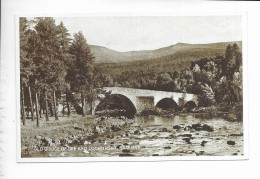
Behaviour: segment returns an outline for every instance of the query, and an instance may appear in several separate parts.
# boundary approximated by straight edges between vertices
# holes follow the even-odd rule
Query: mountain
[[[241,50],[242,46],[242,42],[240,41],[237,41],[233,42],[225,42],[206,44],[197,44],[177,43],[177,44],[162,48],[153,50],[132,51],[126,52],[120,52],[104,47],[100,46],[90,45],[91,52],[92,52],[95,57],[96,64],[97,63],[109,63],[128,62],[153,59],[158,59],[158,58],[162,59],[166,59],[170,57],[172,58],[175,56],[180,56],[184,55],[185,56],[189,55],[189,57],[197,57],[195,58],[205,55],[205,56],[212,55],[221,54],[225,52],[226,46],[229,44],[237,43]]]

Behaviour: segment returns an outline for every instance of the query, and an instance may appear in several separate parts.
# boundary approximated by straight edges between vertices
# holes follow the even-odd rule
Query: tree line
[[[127,71],[122,71],[120,75],[116,74],[108,73],[102,75],[103,80],[107,86],[117,86],[133,88],[137,88],[155,90],[176,92],[197,94],[199,98],[199,106],[209,106],[222,103],[226,103],[230,105],[235,102],[242,102],[242,56],[241,51],[236,43],[227,45],[224,55],[217,54],[215,57],[209,58],[203,58],[197,61],[190,63],[189,67],[182,70],[166,70],[159,68],[147,70],[145,65],[143,66],[139,65],[139,71],[129,66]],[[158,63],[162,63],[160,60]]]
[[[74,95],[79,96],[82,106],[82,115],[86,116],[86,103],[91,103],[94,97],[96,87],[95,80],[94,56],[91,53],[86,39],[81,31],[74,34],[72,39],[67,29],[62,22],[58,25],[55,24],[55,20],[51,17],[41,18],[35,18],[30,20],[22,17],[19,24],[20,36],[20,80],[21,102],[21,113],[23,124],[25,124],[26,110],[30,109],[31,119],[36,121],[36,125],[39,126],[39,119],[44,113],[47,122],[49,120],[49,116],[55,116],[55,119],[58,120],[57,107],[57,99],[61,99],[62,94],[66,94],[66,103],[69,116],[70,112],[69,100],[75,99]]]

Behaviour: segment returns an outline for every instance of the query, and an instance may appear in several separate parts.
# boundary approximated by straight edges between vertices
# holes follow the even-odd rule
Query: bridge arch
[[[171,98],[164,98],[160,100],[155,106],[156,107],[166,110],[176,110],[178,108],[178,104]]]
[[[196,102],[192,100],[189,100],[191,101],[187,101],[184,105],[184,108],[188,109],[186,110],[189,111],[197,106]]]
[[[121,94],[111,94],[103,99],[99,102],[95,109],[95,114],[97,111],[108,110],[113,110],[117,109],[119,110],[123,110],[127,113],[131,114],[135,114],[137,110],[133,102],[130,98],[125,95]]]

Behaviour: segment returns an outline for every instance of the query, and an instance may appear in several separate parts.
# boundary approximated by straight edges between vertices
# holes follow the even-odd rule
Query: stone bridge
[[[135,108],[136,112],[140,112],[145,109],[152,108],[156,106],[158,106],[158,104],[166,102],[166,100],[171,101],[176,105],[180,107],[182,107],[191,102],[195,105],[196,105],[197,107],[198,103],[197,95],[193,94],[183,93],[160,91],[141,89],[130,88],[120,87],[104,87],[103,89],[108,92],[111,92],[111,96],[116,95],[120,95],[126,97],[132,104]],[[103,99],[101,99],[94,102],[92,108],[92,113],[94,114],[96,108],[102,100]]]

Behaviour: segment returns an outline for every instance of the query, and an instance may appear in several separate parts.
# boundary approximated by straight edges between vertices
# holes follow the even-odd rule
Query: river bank
[[[49,122],[42,121],[39,128],[35,127],[33,123],[22,126],[21,132],[22,146],[22,157],[52,157],[71,156],[75,157],[116,156],[162,156],[175,155],[179,156],[184,155],[243,155],[243,123],[235,121],[231,122],[220,118],[204,119],[206,118],[195,117],[196,114],[181,114],[173,116],[158,116],[154,115],[146,116],[137,116],[133,119],[129,119],[125,117],[90,117],[92,116],[82,117],[76,115],[69,118],[60,118],[59,122],[51,118]]]
[[[92,116],[82,117],[78,115],[73,115],[69,117],[59,117],[58,121],[51,117],[49,121],[40,120],[40,127],[35,127],[35,122],[31,121],[26,121],[26,125],[21,127],[21,146],[22,156],[24,155],[29,156],[34,153],[40,152],[44,152],[44,150],[58,150],[62,148],[69,148],[73,146],[82,145],[96,142],[95,139],[99,136],[105,135],[109,138],[113,138],[114,134],[112,133],[119,131],[124,128],[134,123],[134,119],[129,119],[125,117],[112,118],[110,117],[94,117]]]

